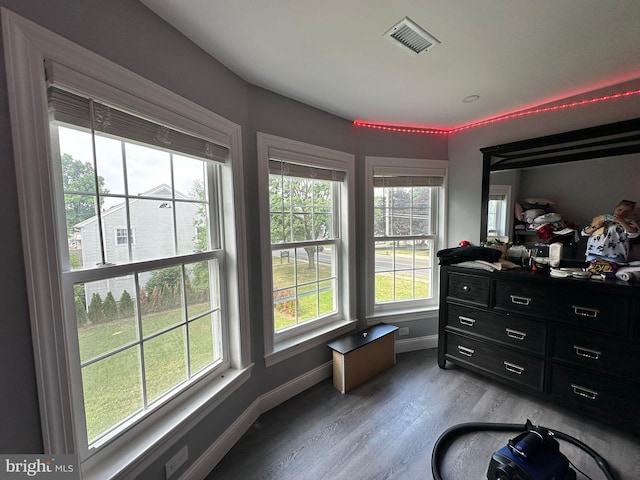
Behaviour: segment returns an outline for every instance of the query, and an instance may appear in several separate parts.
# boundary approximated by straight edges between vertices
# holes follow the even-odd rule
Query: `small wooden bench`
[[[334,387],[344,394],[385,369],[395,364],[396,360],[395,347],[395,332],[399,327],[381,323],[359,332],[344,337],[327,344],[333,351],[333,381]]]

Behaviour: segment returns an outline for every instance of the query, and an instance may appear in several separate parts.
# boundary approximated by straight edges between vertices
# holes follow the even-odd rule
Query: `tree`
[[[82,267],[82,263],[80,259],[78,257],[75,252],[70,252],[69,256],[70,258],[70,264],[72,268],[73,269],[77,269]]]
[[[135,311],[133,299],[127,290],[124,290],[120,298],[119,303],[119,312],[121,317],[129,317],[134,315]]]
[[[157,312],[161,310],[162,298],[161,292],[160,288],[156,287],[152,290],[149,296],[149,304],[148,304],[150,312]]]
[[[203,261],[195,264],[193,268],[193,280],[187,283],[187,291],[193,301],[203,301],[209,298],[210,284],[209,278],[210,274],[209,269],[209,262]],[[198,252],[203,252],[209,250],[208,233],[208,225],[205,205],[203,203],[198,209],[194,218],[195,235],[194,238],[194,249]],[[196,198],[203,201],[206,200],[203,180],[195,180],[189,194],[190,198]]]
[[[160,292],[166,285],[172,290],[181,285],[182,277],[181,267],[179,266],[165,268],[160,270],[156,270],[151,273],[151,277],[145,285],[146,292],[150,295],[157,288]]]
[[[333,206],[332,183],[328,181],[316,180],[304,178],[284,177],[272,174],[270,182],[271,239],[272,243],[316,240],[328,238],[332,229],[331,221]],[[309,269],[315,269],[315,258],[316,246],[305,247],[308,259],[308,265]]]
[[[89,320],[93,323],[100,323],[104,320],[104,316],[103,305],[102,299],[99,293],[93,293],[91,301],[89,306],[88,313]]]
[[[181,292],[182,278],[182,270],[180,266],[176,266],[157,270],[152,272],[151,277],[145,286],[147,292],[149,297],[149,303],[150,311],[159,311],[165,308],[179,304]]]
[[[65,153],[61,157],[63,178],[63,186],[65,194],[65,208],[67,223],[67,229],[70,232],[74,225],[94,216],[96,214],[95,201],[95,194],[96,190],[95,185],[96,180],[92,163],[74,159],[71,155]],[[98,180],[98,189],[101,193],[105,194],[109,192],[104,186],[105,181],[103,177],[99,175]]]
[[[391,236],[404,236],[430,234],[430,220],[429,216],[430,208],[431,187],[388,187],[386,188],[376,188],[374,220],[374,236],[378,237]]]
[[[201,204],[196,213],[194,220],[195,234],[193,239],[194,241],[194,251],[201,252],[208,250],[207,231],[208,223],[206,213],[206,208],[204,204]],[[204,202],[206,199],[203,180],[195,180],[189,192],[189,197],[197,199]]]
[[[147,313],[149,310],[149,300],[148,295],[146,291],[143,287],[140,287],[139,290],[138,295],[140,307],[142,313]]]
[[[117,305],[115,300],[111,291],[109,291],[106,296],[102,305],[104,316],[105,321],[110,321],[116,318],[118,313],[117,309]]]
[[[83,300],[80,296],[76,295],[74,297],[76,317],[77,323],[79,325],[84,325],[87,321],[87,316],[86,307]]]

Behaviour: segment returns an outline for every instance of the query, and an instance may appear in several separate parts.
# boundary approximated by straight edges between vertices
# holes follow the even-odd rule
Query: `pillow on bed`
[[[534,220],[538,217],[545,214],[545,211],[541,209],[528,209],[530,210],[525,210],[523,213],[523,220],[527,223],[534,223]]]
[[[561,215],[560,215],[556,213],[548,213],[539,216],[534,219],[533,223],[552,223],[561,221],[562,219]]]

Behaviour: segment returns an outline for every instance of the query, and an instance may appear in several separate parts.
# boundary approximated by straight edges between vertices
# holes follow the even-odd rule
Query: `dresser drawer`
[[[483,306],[489,306],[490,278],[460,273],[451,273],[448,277],[448,284],[447,286],[448,298],[455,299]]]
[[[482,337],[507,345],[538,354],[543,355],[545,351],[546,325],[535,321],[519,318],[511,315],[495,313],[479,309],[459,305],[449,304],[447,308],[447,326],[451,328]]]
[[[560,306],[561,295],[554,289],[548,287],[531,283],[521,283],[497,280],[495,283],[495,308],[501,310],[545,318],[552,316],[557,317],[561,315],[562,309]]]
[[[575,289],[555,288],[551,285],[538,285],[531,283],[516,283],[500,281],[496,281],[495,308],[497,309],[545,318],[552,318],[563,322],[581,327],[617,334],[627,335],[629,327],[630,305],[631,301],[628,297],[620,296],[615,296],[590,289]]]
[[[640,383],[640,348],[635,344],[626,340],[608,337],[592,333],[562,328],[557,328],[554,335],[552,355],[553,359],[571,363],[603,373],[610,374],[624,378],[628,380]]]
[[[544,361],[540,359],[463,336],[448,332],[447,337],[447,358],[460,363],[475,367],[481,370],[541,391],[543,386]]]
[[[560,303],[562,310],[562,320],[577,326],[616,334],[627,335],[629,327],[630,307],[631,302],[629,298],[613,296],[597,292],[573,292],[566,292]]]
[[[640,387],[596,374],[592,374],[570,368],[554,365],[552,366],[551,383],[551,395],[562,398],[587,409],[600,411],[611,417],[616,417],[628,424],[631,423],[636,424],[640,423],[640,410],[638,406],[638,398],[640,398]]]

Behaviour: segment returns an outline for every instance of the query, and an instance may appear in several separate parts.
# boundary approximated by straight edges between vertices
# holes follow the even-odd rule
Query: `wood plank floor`
[[[327,379],[261,416],[210,474],[206,480],[276,480],[325,479],[338,480],[431,479],[431,453],[435,442],[442,432],[453,425],[466,422],[495,422],[523,424],[529,418],[533,423],[561,431],[579,439],[594,449],[608,461],[620,480],[640,480],[640,436],[629,434],[549,403],[531,398],[527,395],[452,365],[443,370],[438,368],[435,349],[398,354],[397,364],[343,396],[333,388],[331,379]],[[461,437],[448,450],[442,470],[444,480],[484,480],[492,454],[516,434],[505,432],[481,433]],[[593,480],[605,478],[589,457],[569,444],[561,442],[561,452]],[[578,474],[578,479],[588,478]]]

